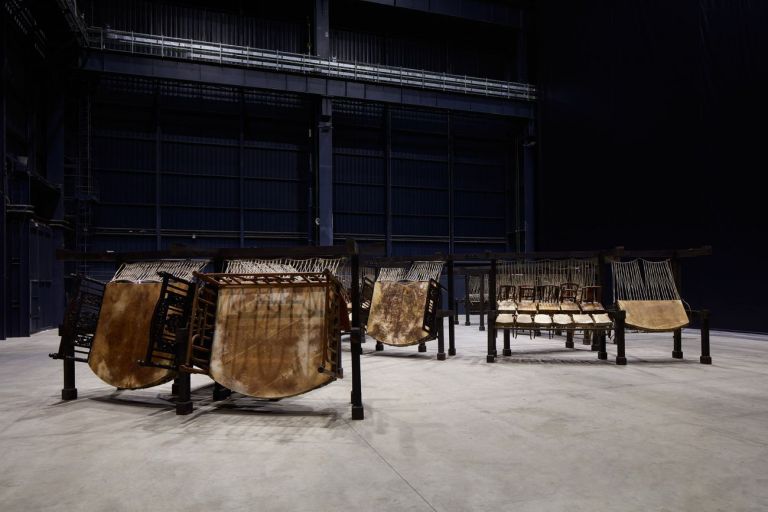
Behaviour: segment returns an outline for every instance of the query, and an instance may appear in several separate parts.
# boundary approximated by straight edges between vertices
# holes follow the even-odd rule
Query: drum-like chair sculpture
[[[444,263],[440,261],[413,262],[410,268],[382,268],[374,284],[366,330],[366,334],[377,341],[376,351],[383,350],[383,345],[401,347],[419,345],[419,351],[426,351],[425,342],[439,338],[442,321],[438,314],[441,297],[441,288],[438,281]],[[439,348],[439,359],[444,359],[444,352]]]
[[[87,362],[94,373],[104,382],[118,389],[140,389],[160,385],[175,378],[176,372],[166,368],[147,368],[137,363],[146,353],[151,333],[153,320],[157,314],[163,286],[163,274],[168,273],[183,281],[192,277],[193,273],[202,269],[208,262],[187,260],[128,263],[121,266],[110,282],[105,285],[87,278],[80,279],[68,308],[61,330],[61,341],[59,350],[51,358]],[[73,375],[69,377],[70,370],[65,370],[65,384],[62,394],[63,399],[77,398]],[[184,313],[179,310],[163,310],[170,320]],[[179,287],[178,294],[186,293],[190,288]]]
[[[327,270],[323,272],[287,272],[236,274],[228,273],[194,274],[198,282],[191,305],[191,312],[176,346],[183,346],[183,359],[178,368],[181,372],[205,374],[226,389],[256,398],[279,399],[299,395],[326,385],[341,377],[340,335],[343,323],[348,318],[341,283]],[[147,355],[145,365],[162,367],[163,345],[156,342]],[[178,404],[177,413],[186,414],[192,411],[192,402],[186,397]]]
[[[708,312],[695,312],[686,307],[680,296],[673,271],[669,260],[655,261],[636,259],[628,262],[612,261],[614,301],[617,309],[616,322],[617,364],[626,364],[625,349],[625,328],[642,332],[672,332],[674,345],[672,356],[679,359],[683,357],[681,344],[683,328],[689,325],[691,315],[698,313],[702,318],[701,339],[702,354],[699,362],[711,365],[711,357],[709,353],[709,339]]]

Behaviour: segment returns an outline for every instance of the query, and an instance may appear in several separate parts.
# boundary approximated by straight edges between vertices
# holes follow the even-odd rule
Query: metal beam
[[[481,113],[529,119],[534,118],[534,103],[530,101],[429,90],[424,90],[394,85],[367,83],[351,80],[265,70],[223,66],[198,62],[164,59],[104,51],[90,51],[81,62],[81,70],[103,74],[125,75],[167,80],[178,80],[236,87],[273,90],[339,98],[345,98],[419,107]]]

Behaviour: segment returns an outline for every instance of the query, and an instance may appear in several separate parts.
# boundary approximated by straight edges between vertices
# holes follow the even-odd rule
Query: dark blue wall
[[[715,256],[683,264],[683,295],[695,307],[712,308],[714,327],[768,332],[768,319],[760,269],[765,258],[764,215],[760,206],[763,195],[755,180],[767,167],[760,121],[766,112],[764,95],[768,82],[766,61],[768,5],[761,2],[710,0],[673,1],[537,2],[539,80],[542,88],[540,144],[541,167],[537,182],[537,228],[539,249],[574,249],[612,246],[676,248],[712,244]]]

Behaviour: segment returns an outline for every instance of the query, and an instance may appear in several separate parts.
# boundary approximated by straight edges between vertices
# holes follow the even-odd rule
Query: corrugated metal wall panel
[[[449,235],[449,139],[448,134],[449,118],[448,113],[399,108],[394,108],[391,115],[392,177],[392,192],[393,236],[411,236],[444,237],[447,242]]]
[[[244,151],[244,168],[243,175],[248,178],[277,179],[299,181],[305,180],[307,171],[309,167],[309,152],[305,149],[301,151],[292,149],[288,150],[268,149],[247,147]]]
[[[198,249],[213,249],[225,247],[229,247],[233,248],[239,246],[239,237],[220,237],[199,236],[195,235],[195,239],[191,236],[181,237],[164,237],[161,249],[168,249],[172,247],[177,247],[181,246]],[[208,264],[204,270],[212,272],[214,270],[212,264]]]
[[[380,105],[370,103],[335,101],[333,105],[333,137],[334,193],[333,197],[334,215],[334,230],[339,236],[356,235],[383,237],[386,230],[386,163],[384,158],[386,146],[384,127],[384,108]]]
[[[148,206],[135,206],[107,204],[101,203],[94,207],[94,219],[93,227],[98,228],[121,228],[129,230],[150,230],[154,229],[155,223],[155,209],[154,205]]]
[[[149,251],[155,249],[155,238],[153,233],[146,233],[144,234],[131,234],[130,236],[110,235],[102,235],[92,240],[89,250],[98,252],[103,251],[125,252],[128,251]]]
[[[249,92],[194,84],[163,82],[155,83],[125,78],[109,80],[96,92],[93,117],[92,164],[99,195],[94,211],[95,234],[110,231],[157,233],[158,206],[162,246],[181,232],[210,240],[220,233],[237,240],[252,235],[265,236],[272,231],[281,238],[291,236],[306,243],[308,218],[310,163],[309,127],[312,119],[311,99],[287,94]]]
[[[479,238],[508,237],[508,231],[513,228],[509,212],[516,206],[509,204],[515,201],[513,184],[515,172],[514,149],[516,142],[514,125],[508,120],[486,116],[454,115],[452,119],[454,170],[454,235],[459,238]]]
[[[99,26],[108,26],[114,29],[215,42],[298,53],[306,53],[308,36],[307,18],[311,13],[307,2],[276,3],[264,2],[219,2],[214,6],[199,6],[181,5],[170,2],[156,2],[144,0],[92,0],[89,6],[84,8],[89,23]]]
[[[92,154],[92,166],[100,170],[120,170],[153,171],[156,165],[155,156],[155,142],[150,140],[130,139],[102,135],[97,133],[93,136]],[[134,135],[142,136],[140,132]]]
[[[239,227],[239,214],[237,210],[207,207],[187,207],[178,206],[174,207],[161,207],[163,229],[191,231],[238,231]]]
[[[330,33],[330,55],[340,61],[363,63],[383,63],[385,59],[384,54],[384,39],[382,35],[378,34],[361,32],[353,30],[337,29],[332,29]]]
[[[442,253],[447,254],[449,250],[449,246],[448,243],[436,242],[393,242],[393,255],[403,256],[420,255],[429,255],[437,253]]]
[[[355,62],[371,63],[501,80],[516,80],[516,52],[517,32],[512,28],[402,9],[395,9],[366,2],[347,2],[335,1],[331,14],[331,55],[340,60]]]
[[[257,211],[251,210],[244,211],[245,229],[248,232],[258,232],[265,233],[274,232],[290,234],[294,235],[306,227],[306,218],[298,218],[296,214],[292,212],[286,212],[262,210]]]

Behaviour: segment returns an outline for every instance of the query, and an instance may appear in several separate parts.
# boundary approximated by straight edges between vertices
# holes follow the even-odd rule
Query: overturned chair
[[[65,313],[64,321],[60,328],[61,341],[58,351],[49,356],[64,361],[64,385],[61,399],[68,400],[77,398],[74,362],[87,362],[94,373],[107,384],[116,388],[132,390],[153,387],[170,381],[178,377],[174,368],[147,368],[137,363],[144,356],[150,338],[153,321],[157,315],[163,288],[164,275],[172,276],[181,283],[176,291],[178,296],[187,296],[190,291],[189,282],[194,272],[202,270],[208,261],[196,260],[172,261],[159,261],[126,263],[119,268],[110,282],[105,284],[83,276],[79,277]],[[164,313],[171,324],[187,313],[179,307],[172,307]]]
[[[188,321],[182,323],[182,328],[161,321],[143,364],[148,366],[172,369],[167,364],[169,350],[175,349],[181,362],[174,368],[186,378],[180,380],[177,414],[189,414],[193,410],[189,378],[192,373],[209,375],[219,387],[253,397],[274,400],[299,395],[326,385],[342,377],[340,340],[342,327],[349,321],[341,284],[328,269],[322,272],[291,272],[274,266],[261,273],[234,273],[194,274],[198,282],[193,298],[174,298],[172,293],[165,298],[170,302],[182,300],[190,301]],[[353,419],[362,419],[362,406],[355,394],[359,387],[359,364],[353,377]],[[166,276],[166,290],[172,290],[180,283],[171,276]],[[166,338],[174,333],[176,342],[170,344]]]
[[[419,352],[426,352],[425,342],[438,339],[438,360],[445,360],[443,325],[443,318],[448,317],[451,322],[452,311],[441,311],[441,287],[439,281],[444,261],[415,261],[408,267],[386,267],[380,268],[378,277],[373,285],[372,295],[365,333],[376,341],[376,351],[384,350],[384,345],[399,347],[418,345]],[[455,355],[455,348],[451,337],[451,355]]]
[[[673,332],[673,345],[672,358],[683,359],[682,344],[682,329],[688,326],[693,315],[701,319],[701,350],[700,363],[711,364],[709,345],[709,310],[696,311],[686,308],[680,296],[675,277],[669,260],[655,261],[636,259],[628,262],[616,261],[611,262],[613,277],[613,292],[615,304],[615,337],[617,348],[616,363],[622,365],[628,364],[625,354],[625,333],[627,329],[643,332]]]
[[[470,316],[474,314],[479,315],[479,331],[485,331],[485,316],[489,308],[488,301],[488,270],[481,268],[468,268],[463,269],[465,294],[463,298],[457,298],[454,302],[455,316],[454,323],[459,324],[459,304],[463,305],[464,309],[465,322],[465,326],[471,325]]]

